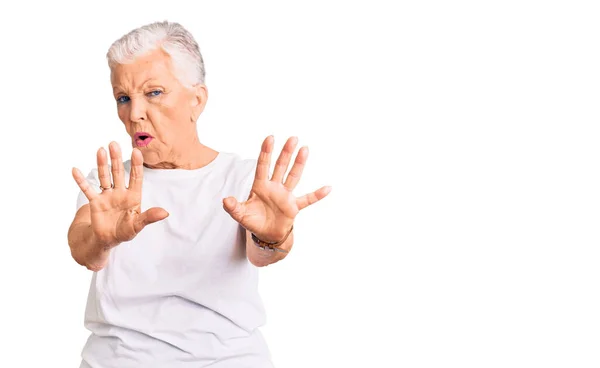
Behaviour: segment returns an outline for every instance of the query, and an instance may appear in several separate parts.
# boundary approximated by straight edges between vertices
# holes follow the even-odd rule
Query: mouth
[[[134,139],[136,146],[140,147],[144,147],[148,145],[153,139],[153,138],[149,133],[143,132],[138,132],[134,134]]]

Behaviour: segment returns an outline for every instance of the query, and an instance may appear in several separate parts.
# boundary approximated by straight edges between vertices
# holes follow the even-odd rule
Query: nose
[[[146,104],[143,98],[132,98],[130,102],[131,103],[130,116],[130,120],[133,122],[147,121]]]

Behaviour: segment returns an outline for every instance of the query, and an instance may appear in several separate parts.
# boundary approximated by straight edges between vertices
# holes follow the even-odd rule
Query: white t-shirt
[[[81,367],[91,368],[166,367],[258,368],[272,367],[269,350],[258,328],[266,322],[262,301],[258,293],[258,269],[247,260],[245,252],[245,231],[222,207],[222,198],[234,196],[240,201],[247,200],[254,176],[257,160],[243,160],[233,153],[219,153],[216,159],[206,166],[196,170],[144,168],[142,211],[155,206],[161,207],[169,212],[169,218],[145,227],[133,240],[119,245],[112,250],[106,267],[93,275],[85,315],[85,326],[92,332],[83,350]],[[98,172],[95,168],[86,179],[99,192]],[[77,202],[77,209],[89,201],[81,192]],[[124,162],[128,184],[131,161]]]

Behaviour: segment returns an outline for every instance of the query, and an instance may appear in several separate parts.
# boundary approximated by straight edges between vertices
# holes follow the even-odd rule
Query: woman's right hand
[[[102,193],[97,193],[89,184],[82,173],[74,167],[72,173],[78,185],[89,201],[92,233],[97,244],[101,246],[106,250],[116,246],[123,242],[131,240],[147,225],[165,219],[169,215],[167,211],[158,207],[151,208],[142,213],[141,208],[142,185],[143,179],[143,157],[139,149],[134,148],[132,153],[130,178],[128,187],[125,186],[125,173],[119,145],[115,142],[110,142],[109,147],[111,162],[112,179],[109,171],[107,154],[104,148],[100,148],[97,153],[98,174]]]

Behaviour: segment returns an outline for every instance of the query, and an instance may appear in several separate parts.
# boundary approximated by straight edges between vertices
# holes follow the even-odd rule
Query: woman
[[[202,144],[197,137],[196,122],[207,102],[203,61],[197,43],[180,24],[161,22],[136,29],[115,42],[107,54],[118,115],[131,139],[133,150],[130,160],[123,162],[119,145],[112,141],[108,154],[102,147],[97,154],[97,167],[86,177],[74,167],[73,176],[80,188],[76,215],[67,235],[73,258],[93,272],[84,322],[91,334],[83,350],[81,367],[251,367],[271,367],[269,351],[258,329],[264,322],[264,311],[257,289],[257,268],[277,262],[286,257],[292,247],[294,220],[299,211],[325,197],[331,191],[328,186],[298,198],[291,194],[301,176],[308,154],[306,147],[300,149],[287,176],[286,172],[297,144],[297,138],[288,138],[277,160],[271,178],[269,174],[274,140],[271,136],[264,140],[258,160],[244,160],[231,153],[219,152]]]

